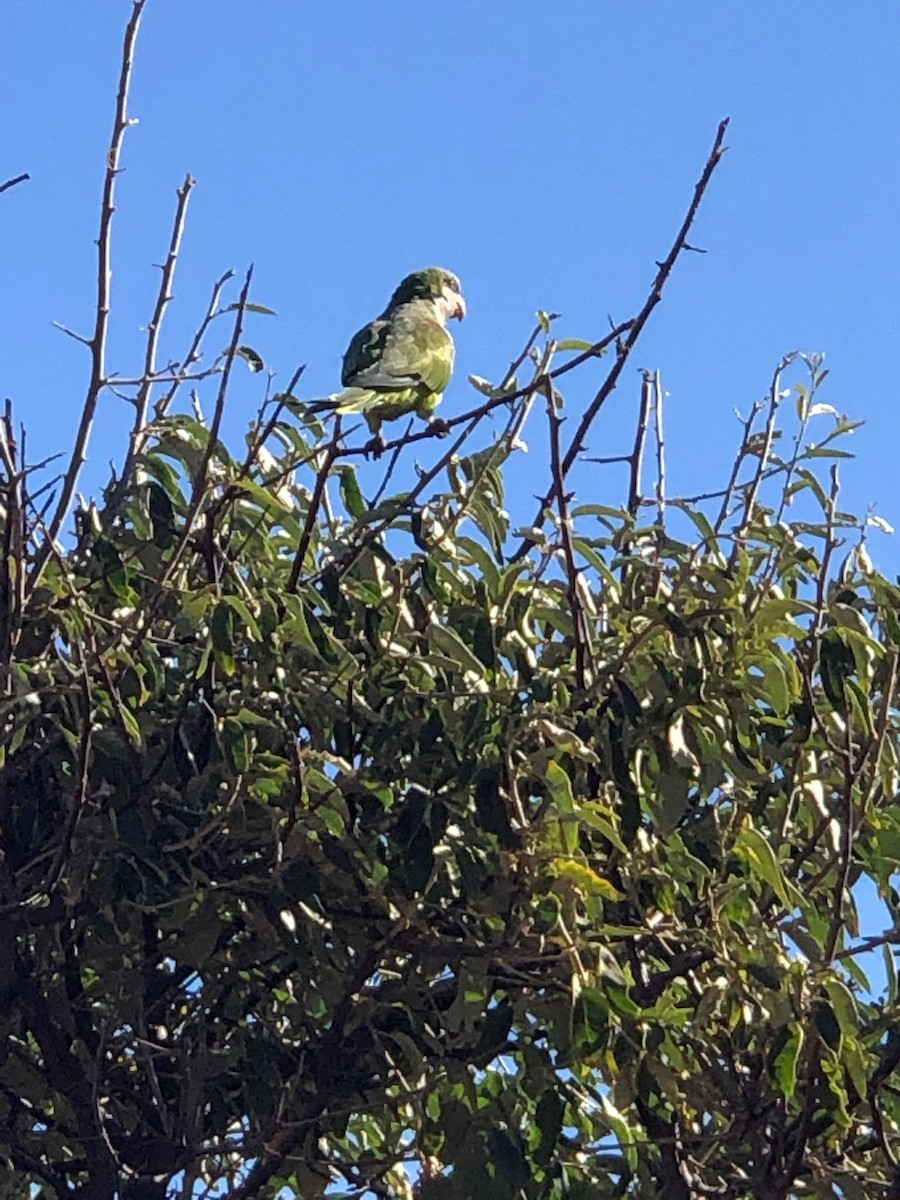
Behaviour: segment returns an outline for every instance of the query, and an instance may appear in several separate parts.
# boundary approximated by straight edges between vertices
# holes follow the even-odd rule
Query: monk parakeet
[[[467,311],[457,276],[445,268],[431,267],[407,275],[395,290],[384,312],[354,335],[343,358],[342,383],[345,389],[312,408],[313,412],[331,409],[343,414],[362,413],[371,431],[376,448],[381,445],[381,424],[413,412],[424,419],[431,418],[451,377],[454,360],[454,342],[445,325],[449,318],[463,319]]]

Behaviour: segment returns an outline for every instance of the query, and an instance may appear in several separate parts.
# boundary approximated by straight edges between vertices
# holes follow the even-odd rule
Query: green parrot
[[[445,325],[449,318],[464,319],[466,308],[457,276],[445,268],[429,267],[406,276],[393,293],[385,310],[353,336],[343,358],[342,383],[345,389],[312,407],[311,412],[332,410],[342,414],[362,413],[372,434],[375,450],[381,450],[381,424],[412,413],[430,420],[452,375],[455,344]]]

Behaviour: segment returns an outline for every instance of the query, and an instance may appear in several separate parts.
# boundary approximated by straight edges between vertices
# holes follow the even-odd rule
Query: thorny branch
[[[601,408],[616,386],[622,371],[650,316],[662,297],[664,287],[680,254],[690,248],[687,238],[714,172],[725,151],[724,139],[730,119],[725,118],[719,125],[712,149],[700,178],[694,189],[694,196],[674,242],[667,256],[658,265],[658,270],[644,305],[635,318],[626,323],[627,329],[621,342],[617,342],[616,360],[605,380],[582,416],[562,463],[563,480],[585,446],[586,437]],[[533,524],[536,529],[543,525],[548,507],[555,500],[555,483],[542,500]],[[522,558],[535,543],[531,536],[524,539],[512,557],[513,563]]]
[[[91,372],[84,404],[72,454],[55,511],[48,525],[47,538],[37,552],[29,583],[29,593],[37,585],[51,552],[52,544],[60,534],[72,501],[81,469],[86,459],[86,453],[98,400],[106,382],[106,347],[110,312],[112,219],[115,208],[115,193],[125,132],[133,122],[128,116],[127,105],[138,32],[146,0],[134,0],[131,17],[126,27],[122,53],[116,108],[104,179],[97,258],[97,296],[94,329],[90,340]]]
[[[120,486],[125,489],[131,476],[135,459],[140,453],[147,435],[147,421],[150,399],[156,371],[156,363],[163,318],[167,307],[173,298],[172,284],[186,220],[190,195],[196,181],[188,174],[177,192],[178,199],[169,248],[165,262],[162,267],[160,285],[153,314],[147,328],[147,341],[142,381],[135,400],[136,411],[126,460],[121,473]]]

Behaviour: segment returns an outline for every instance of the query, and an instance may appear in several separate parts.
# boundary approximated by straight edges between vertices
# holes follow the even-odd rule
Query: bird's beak
[[[461,320],[465,318],[467,312],[466,305],[464,298],[461,295],[457,297],[457,302],[455,307],[451,314],[451,316],[459,320]]]

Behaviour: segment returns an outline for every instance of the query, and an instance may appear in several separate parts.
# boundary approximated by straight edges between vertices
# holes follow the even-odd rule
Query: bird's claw
[[[367,458],[370,454],[376,461],[384,453],[385,447],[385,443],[380,433],[374,436],[367,444],[364,451]]]
[[[429,423],[428,427],[434,436],[441,437],[445,437],[450,433],[450,428],[446,420],[442,418],[433,418]]]

